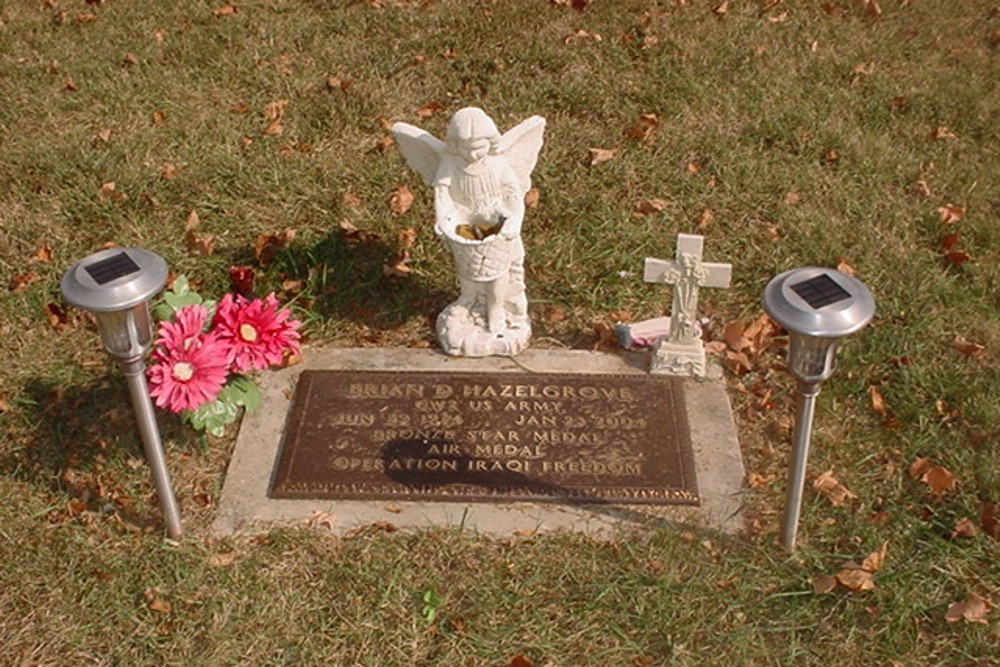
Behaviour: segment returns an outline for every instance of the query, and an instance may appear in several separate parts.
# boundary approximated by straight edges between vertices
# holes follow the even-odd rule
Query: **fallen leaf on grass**
[[[715,216],[714,211],[710,208],[705,208],[699,216],[696,223],[697,228],[701,229],[705,229],[711,223]]]
[[[960,537],[965,538],[972,538],[977,536],[978,530],[974,523],[968,517],[964,517],[957,521],[951,533],[951,539],[955,539]]]
[[[813,580],[812,582],[814,593],[819,594],[824,594],[829,593],[836,589],[838,582],[837,578],[832,575],[823,575]]]
[[[946,126],[938,126],[930,133],[929,138],[932,140],[951,140],[959,138]]]
[[[379,237],[378,233],[361,230],[348,220],[344,219],[340,221],[339,226],[345,237],[348,241],[357,242],[362,242],[377,241]]]
[[[949,204],[949,205],[939,207],[937,210],[941,224],[945,224],[945,225],[957,223],[963,218],[966,212],[966,207],[962,206],[954,206]]]
[[[872,573],[860,568],[858,569],[845,569],[840,571],[836,576],[837,583],[853,592],[862,592],[875,589],[876,585],[874,581]]]
[[[512,658],[510,662],[509,667],[533,667],[533,663],[522,654],[518,654]]]
[[[168,601],[162,598],[158,590],[150,588],[145,590],[143,593],[146,603],[147,608],[151,611],[163,614],[170,614],[172,611],[172,604]]]
[[[123,201],[127,199],[128,195],[121,191],[117,190],[117,184],[113,181],[102,184],[98,193],[98,199],[101,201]]]
[[[196,210],[192,209],[185,220],[184,227],[186,231],[195,230],[200,224],[200,217]]]
[[[641,114],[638,120],[630,126],[623,132],[623,136],[627,139],[640,142],[648,140],[658,128],[660,124],[659,115],[652,113]]]
[[[615,150],[595,148],[591,148],[588,152],[589,165],[594,166],[610,160],[614,158],[616,154]]]
[[[238,553],[234,550],[210,555],[205,562],[211,567],[225,567],[231,565],[235,562]]]
[[[30,285],[42,280],[42,278],[39,274],[31,272],[33,273],[17,274],[12,275],[8,284],[8,291],[12,293],[20,293],[25,291]]]
[[[430,101],[414,111],[419,118],[428,118],[432,116],[436,113],[444,109],[444,105],[436,101]]]
[[[414,201],[414,195],[406,185],[400,185],[390,198],[390,210],[397,215],[403,215],[410,209]]]
[[[237,14],[238,10],[235,6],[231,5],[224,5],[213,10],[213,15],[217,17],[233,16]]]
[[[383,265],[383,275],[393,277],[409,277],[412,273],[413,269],[407,265],[411,258],[410,253],[404,249],[388,262]]]
[[[537,208],[540,198],[540,192],[538,188],[531,188],[524,194],[524,204],[527,209],[533,209]]]
[[[887,541],[881,545],[879,549],[868,555],[862,562],[861,568],[866,571],[872,573],[878,572],[884,564],[888,549],[889,542]]]
[[[164,124],[165,120],[165,112],[158,110],[152,113],[151,118],[151,124],[158,127]]]
[[[55,303],[50,303],[45,306],[45,311],[48,322],[55,330],[60,331],[66,328],[69,322],[69,314],[67,309]]]
[[[960,335],[955,337],[951,343],[952,348],[970,357],[980,354],[985,348],[985,346],[979,343],[967,339],[963,336]]]
[[[908,473],[911,478],[927,484],[934,495],[941,495],[955,488],[956,480],[954,474],[947,468],[934,464],[926,458],[919,457],[911,463]]]
[[[986,617],[992,606],[988,600],[975,593],[970,593],[965,600],[952,603],[948,608],[945,614],[945,620],[949,623],[953,623],[964,620],[965,622],[987,624]]]
[[[838,481],[833,475],[832,470],[828,470],[815,479],[812,487],[820,494],[828,498],[833,506],[837,507],[841,506],[849,500],[858,498]]]
[[[888,413],[888,409],[885,401],[879,389],[874,386],[870,386],[868,391],[873,412],[880,416],[886,416]]]
[[[280,99],[265,106],[263,113],[267,123],[262,132],[266,136],[277,136],[283,134],[283,127],[282,123],[285,111],[288,105],[288,100],[284,99]]]
[[[729,10],[729,4],[728,0],[724,0],[723,2],[713,7],[712,12],[718,16],[723,16],[727,14]]]
[[[871,19],[876,20],[880,18],[882,14],[882,10],[877,0],[859,0],[859,2]]]
[[[669,204],[668,200],[657,198],[638,201],[634,206],[632,211],[632,215],[638,217],[655,214],[663,211]]]
[[[53,257],[53,251],[51,246],[47,243],[44,243],[35,254],[32,259],[37,262],[46,263],[50,262]]]
[[[185,242],[188,253],[193,256],[200,257],[204,257],[212,255],[215,249],[215,238],[211,235],[198,235],[194,229],[188,229],[185,234]]]
[[[404,248],[410,248],[414,246],[418,237],[417,230],[411,227],[408,227],[397,231],[397,238],[400,244]]]
[[[1000,519],[997,518],[997,511],[996,504],[992,502],[983,502],[980,511],[980,517],[981,525],[985,533],[994,539],[1000,540]]]
[[[255,257],[262,268],[266,268],[273,260],[277,255],[279,251],[289,246],[294,239],[296,234],[295,230],[288,228],[282,232],[274,234],[261,234],[256,238],[255,245]]]
[[[853,277],[857,277],[856,271],[852,265],[845,259],[841,258],[838,262],[836,267],[838,271],[845,274]]]

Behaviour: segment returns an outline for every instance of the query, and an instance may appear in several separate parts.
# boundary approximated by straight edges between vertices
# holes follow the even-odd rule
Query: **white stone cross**
[[[728,264],[702,262],[704,237],[698,235],[678,234],[676,258],[672,260],[645,258],[644,279],[646,283],[673,284],[670,333],[666,340],[657,344],[651,365],[651,372],[687,375],[705,375],[705,359],[704,350],[696,325],[698,294],[701,287],[730,287],[732,265]]]

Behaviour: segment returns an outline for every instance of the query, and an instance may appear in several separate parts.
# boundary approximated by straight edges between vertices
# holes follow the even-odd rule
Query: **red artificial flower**
[[[229,293],[218,304],[213,324],[214,331],[229,347],[228,358],[232,371],[240,373],[250,370],[262,370],[283,361],[286,352],[298,353],[299,329],[301,322],[291,319],[291,312],[287,309],[279,309],[277,300],[273,293],[265,298],[251,300]]]
[[[228,377],[228,345],[217,336],[202,331],[209,312],[203,305],[189,305],[177,311],[174,322],[164,321],[160,323],[153,358],[154,362],[148,370],[150,394],[155,400],[157,406],[176,412],[195,409],[216,399]]]

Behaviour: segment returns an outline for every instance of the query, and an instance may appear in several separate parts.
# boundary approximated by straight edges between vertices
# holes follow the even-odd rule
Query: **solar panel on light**
[[[140,271],[140,267],[136,264],[128,254],[123,251],[117,254],[90,265],[85,266],[85,270],[98,285],[104,285],[114,280]]]
[[[810,279],[793,284],[789,287],[814,309],[818,309],[850,298],[851,294],[843,288],[827,274],[822,274]]]

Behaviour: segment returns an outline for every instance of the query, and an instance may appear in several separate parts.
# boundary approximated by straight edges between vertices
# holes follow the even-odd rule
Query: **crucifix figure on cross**
[[[696,323],[698,295],[700,287],[729,287],[731,278],[731,264],[702,263],[703,237],[698,235],[678,234],[676,259],[668,260],[645,258],[644,281],[650,283],[673,285],[673,294],[669,335],[654,346],[650,372],[655,373],[702,376],[706,374],[704,349]]]

